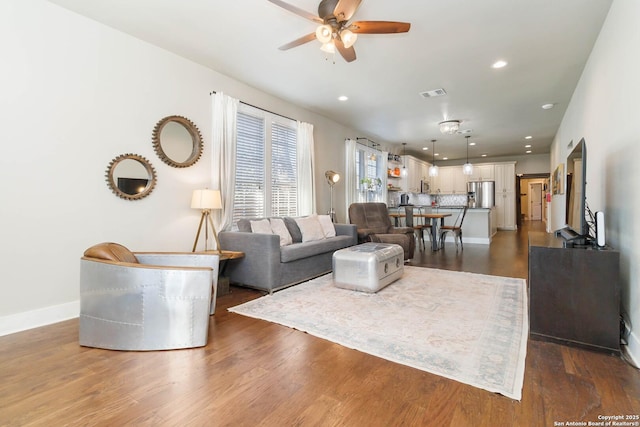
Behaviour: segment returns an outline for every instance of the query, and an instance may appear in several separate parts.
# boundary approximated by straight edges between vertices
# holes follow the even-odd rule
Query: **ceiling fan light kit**
[[[361,21],[350,23],[349,21],[360,5],[362,0],[323,0],[319,3],[317,16],[300,9],[281,0],[267,0],[297,15],[320,24],[313,33],[301,37],[280,47],[279,50],[287,50],[316,39],[322,44],[321,50],[328,53],[332,53],[337,49],[343,58],[348,62],[355,61],[356,55],[353,46],[358,37],[358,33],[375,34],[407,33],[410,28],[410,23],[386,21]],[[333,50],[329,50],[329,44],[333,44]]]

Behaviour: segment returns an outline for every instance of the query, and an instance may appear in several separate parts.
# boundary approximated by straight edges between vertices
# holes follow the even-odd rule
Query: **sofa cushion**
[[[254,220],[250,221],[251,231],[253,233],[269,234],[273,234],[271,227],[270,221],[267,219],[264,219],[260,220]]]
[[[335,227],[329,215],[318,215],[318,219],[320,223],[324,233],[325,238],[336,236],[336,232]]]
[[[280,246],[284,246],[288,245],[292,243],[292,238],[282,218],[270,218],[270,223],[271,229],[273,233],[279,235],[280,239]]]
[[[292,238],[293,243],[298,243],[302,242],[302,234],[294,218],[292,217],[283,217],[284,221],[287,228]]]
[[[112,261],[132,263],[138,263],[138,260],[134,254],[127,248],[119,244],[110,242],[105,242],[93,246],[87,249],[84,253],[85,257],[98,259]]]
[[[250,219],[239,219],[237,222],[238,231],[243,232],[252,232],[251,227]],[[259,218],[257,218],[253,220],[257,220]]]
[[[306,242],[320,240],[324,239],[325,235],[321,225],[318,219],[317,215],[312,215],[300,218],[296,218],[295,220],[301,232],[302,236],[302,242]]]
[[[296,243],[281,248],[281,262],[284,263],[291,262],[300,259],[306,258],[320,254],[330,252],[347,247],[352,245],[352,236],[341,235],[325,239],[301,243]]]

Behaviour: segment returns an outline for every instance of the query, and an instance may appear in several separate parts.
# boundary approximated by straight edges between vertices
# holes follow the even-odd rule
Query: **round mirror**
[[[109,188],[119,197],[129,200],[136,200],[144,198],[151,193],[156,183],[156,176],[155,171],[146,158],[135,154],[125,154],[119,156],[112,160],[107,169],[106,178]]]
[[[162,161],[171,166],[176,167],[187,167],[196,163],[202,154],[203,144],[201,135],[195,124],[186,118],[181,116],[169,116],[160,120],[155,127],[153,133],[153,143],[154,149]]]

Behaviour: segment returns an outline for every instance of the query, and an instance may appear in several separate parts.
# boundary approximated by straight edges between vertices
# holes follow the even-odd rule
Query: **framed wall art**
[[[564,194],[564,164],[562,163],[557,166],[552,176],[552,195],[560,195]]]

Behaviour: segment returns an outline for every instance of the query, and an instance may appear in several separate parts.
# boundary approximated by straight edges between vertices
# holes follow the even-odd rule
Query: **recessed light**
[[[435,156],[439,156],[439,153],[434,153]]]
[[[448,157],[443,157],[443,160],[448,160]]]
[[[426,151],[427,149],[428,151],[428,147],[423,147],[422,150]]]
[[[487,154],[482,154],[481,157],[487,157]]]
[[[532,153],[532,150],[527,150],[526,152],[527,154]]]
[[[531,144],[527,144],[526,146],[525,144],[525,148],[530,148],[533,146]]]
[[[542,105],[541,108],[546,110],[551,109],[553,108],[555,104],[551,103],[549,103]]]
[[[348,100],[349,98],[347,96],[343,95],[341,96],[339,96],[338,99],[339,101],[343,101],[343,102]]]
[[[505,67],[508,63],[506,61],[502,60],[499,60],[492,64],[492,68],[497,69]]]
[[[470,142],[469,144],[470,146],[474,146],[477,144],[474,142]]]
[[[528,135],[530,136],[525,136],[525,140],[526,139],[529,140],[527,139],[532,139],[532,136]]]

